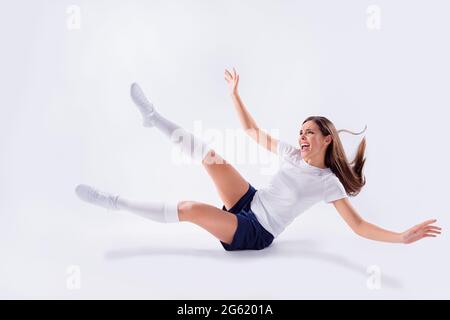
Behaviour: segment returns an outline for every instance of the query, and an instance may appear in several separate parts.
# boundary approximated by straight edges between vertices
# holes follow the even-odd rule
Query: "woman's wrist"
[[[402,232],[403,233],[398,233],[397,236],[397,241],[395,242],[400,243],[405,243],[404,233]]]

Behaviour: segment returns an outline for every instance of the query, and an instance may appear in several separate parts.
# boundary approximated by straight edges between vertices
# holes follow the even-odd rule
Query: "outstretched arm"
[[[238,90],[239,76],[234,68],[232,72],[225,69],[225,79],[229,88],[229,92],[243,128],[246,133],[260,145],[272,152],[276,154],[277,148],[278,140],[272,137],[264,131],[260,129],[257,125],[255,121],[247,110],[239,95]]]
[[[441,233],[441,228],[436,226],[430,225],[438,221],[435,219],[427,220],[403,232],[395,232],[384,229],[366,221],[360,216],[351,204],[348,198],[344,198],[333,202],[335,207],[341,216],[356,234],[368,239],[379,241],[395,243],[403,243],[408,244],[419,240],[426,237],[435,237]]]

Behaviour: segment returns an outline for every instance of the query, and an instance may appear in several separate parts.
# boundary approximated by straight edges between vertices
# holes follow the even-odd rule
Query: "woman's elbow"
[[[246,134],[252,137],[256,137],[258,132],[258,128],[249,126],[245,126],[243,129]]]
[[[244,129],[247,135],[251,137],[255,142],[259,143],[264,140],[264,137],[263,137],[259,128],[255,127],[249,127],[245,129]]]
[[[366,229],[365,226],[366,222],[363,220],[361,220],[356,223],[355,224],[352,229],[354,232],[356,234],[362,237],[365,237],[365,233]]]

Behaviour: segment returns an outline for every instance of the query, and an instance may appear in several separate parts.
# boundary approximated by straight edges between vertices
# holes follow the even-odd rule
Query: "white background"
[[[2,1],[0,16],[0,95],[0,298],[144,298],[148,299],[217,298],[290,299],[341,298],[380,299],[450,298],[448,243],[448,127],[450,46],[448,40],[450,6],[447,1],[205,1]],[[441,237],[406,246],[370,241],[353,234],[332,206],[321,203],[304,213],[277,238],[272,246],[262,251],[226,252],[212,235],[190,223],[161,225],[125,212],[110,212],[84,203],[75,198],[74,187],[83,183],[139,200],[198,200],[222,207],[214,186],[201,166],[173,164],[171,143],[157,131],[141,127],[141,118],[129,97],[129,85],[137,80],[162,114],[192,131],[197,120],[205,130],[239,130],[239,122],[227,92],[222,71],[235,66],[240,74],[240,93],[247,107],[261,127],[279,132],[281,138],[295,144],[301,122],[309,115],[324,115],[338,127],[358,131],[367,123],[366,186],[352,202],[366,221],[400,232],[428,218],[436,218],[445,231]],[[257,188],[264,186],[271,178],[259,163],[236,161],[237,170]],[[381,10],[381,29],[375,31],[367,26],[369,5],[377,5]],[[80,29],[68,29],[68,6],[77,5],[81,11]],[[361,137],[340,134],[350,160]],[[377,266],[381,272],[381,289],[370,290],[370,266]],[[72,265],[80,270],[81,287],[71,291]],[[220,149],[220,141],[213,141],[231,163],[237,151]]]

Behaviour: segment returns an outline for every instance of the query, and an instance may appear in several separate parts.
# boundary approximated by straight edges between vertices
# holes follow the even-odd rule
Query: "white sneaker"
[[[141,113],[143,118],[143,126],[150,127],[154,126],[154,121],[153,117],[155,113],[155,109],[152,102],[148,100],[144,93],[140,87],[137,83],[132,83],[130,90],[130,94],[133,101],[136,105]]]
[[[117,201],[119,197],[118,195],[113,195],[108,193],[102,192],[90,186],[81,184],[76,187],[75,191],[78,197],[82,200],[89,203],[100,206],[107,209],[115,210],[119,210],[117,205]]]

